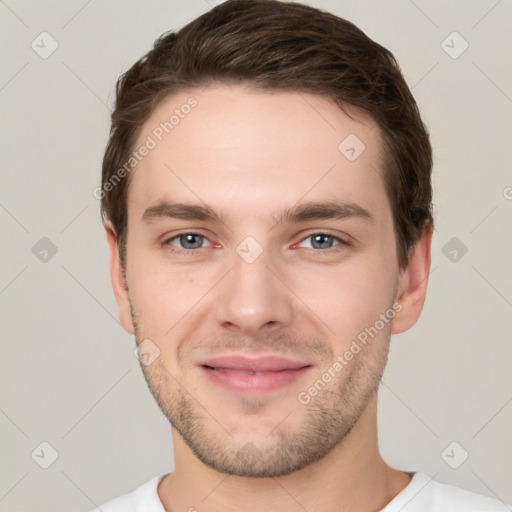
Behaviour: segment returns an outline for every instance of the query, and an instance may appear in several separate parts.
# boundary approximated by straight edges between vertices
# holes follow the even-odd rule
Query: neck
[[[375,394],[356,424],[343,441],[324,458],[294,473],[276,478],[253,478],[233,476],[220,473],[200,462],[178,433],[173,430],[175,471],[161,482],[158,492],[162,502],[167,511],[186,510],[198,510],[212,512],[227,512],[243,510],[249,512],[276,510],[287,512],[302,510],[313,510],[320,512],[376,511],[381,509],[409,484],[411,476],[387,465],[379,453],[377,435],[377,398]]]

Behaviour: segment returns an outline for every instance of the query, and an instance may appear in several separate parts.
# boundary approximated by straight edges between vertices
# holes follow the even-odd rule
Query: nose
[[[219,285],[215,302],[217,323],[224,329],[244,335],[253,336],[264,331],[274,330],[290,325],[293,315],[292,293],[285,283],[284,276],[280,275],[277,265],[272,263],[265,250],[257,259],[249,263],[236,253],[233,259],[233,267]]]

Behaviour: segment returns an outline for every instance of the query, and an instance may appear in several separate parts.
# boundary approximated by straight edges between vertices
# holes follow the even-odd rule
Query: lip
[[[311,369],[312,365],[308,363],[274,355],[251,357],[243,355],[223,355],[200,362],[198,366],[211,382],[232,392],[239,393],[251,393],[256,394],[265,393],[279,389],[296,381]]]

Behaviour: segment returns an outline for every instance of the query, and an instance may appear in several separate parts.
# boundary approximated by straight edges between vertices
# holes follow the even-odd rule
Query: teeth
[[[250,371],[240,371],[231,369],[227,369],[221,368],[223,369],[217,369],[215,370],[220,370],[225,372],[234,373],[242,375],[261,375],[266,374],[271,372],[269,371],[258,372]]]

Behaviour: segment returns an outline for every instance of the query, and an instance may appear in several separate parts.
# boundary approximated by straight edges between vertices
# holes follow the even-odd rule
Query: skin
[[[115,230],[109,221],[104,224],[110,249],[111,277],[123,327],[140,342],[148,338],[161,352],[149,366],[141,365],[150,389],[173,427],[175,470],[160,483],[157,491],[166,510],[243,511],[378,511],[410,483],[411,476],[389,466],[380,456],[377,439],[377,388],[385,366],[391,334],[403,332],[416,323],[424,303],[430,265],[431,228],[413,248],[407,268],[399,269],[391,209],[382,178],[382,145],[379,130],[370,119],[351,108],[349,116],[325,97],[286,91],[257,91],[248,87],[214,84],[203,90],[182,92],[164,100],[143,126],[139,135],[140,145],[155,128],[193,95],[198,104],[133,170],[128,196],[127,272],[121,267]],[[210,383],[196,363],[204,358],[229,352],[284,355],[313,365],[309,372],[288,386],[261,395],[237,395]],[[331,367],[337,356],[346,352],[358,335],[396,305],[401,310],[305,405],[296,398],[307,389]],[[371,213],[372,220],[357,216],[276,223],[279,211],[305,203],[327,201],[355,204]],[[165,218],[142,221],[145,210],[164,201],[208,206],[224,215],[223,221]],[[351,133],[365,144],[365,151],[354,161],[349,161],[337,147]],[[252,263],[247,263],[235,249],[249,235],[263,251]],[[195,238],[199,248],[194,251],[178,235],[193,232],[206,238]],[[310,236],[317,234],[329,235],[318,246]]]

